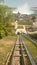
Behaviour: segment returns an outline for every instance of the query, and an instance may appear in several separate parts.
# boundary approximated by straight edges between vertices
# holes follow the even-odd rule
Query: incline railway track
[[[10,59],[8,63],[8,65],[32,65],[32,64],[29,58],[25,48],[22,41],[20,37],[20,36],[19,34],[14,48]],[[35,65],[35,64],[34,63],[34,65]]]

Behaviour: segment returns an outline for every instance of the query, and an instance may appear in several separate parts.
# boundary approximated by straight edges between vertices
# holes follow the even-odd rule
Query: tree
[[[12,17],[13,13],[12,15],[12,9],[9,7],[4,5],[0,5],[0,36],[2,38],[1,36],[6,36],[4,35],[8,36],[7,35],[12,33],[12,29],[11,25]]]
[[[32,18],[33,22],[35,22],[36,17],[34,15]]]

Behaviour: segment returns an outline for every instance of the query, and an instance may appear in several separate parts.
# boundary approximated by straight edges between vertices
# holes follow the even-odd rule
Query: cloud
[[[29,3],[26,3],[20,6],[14,11],[12,12],[16,13],[20,12],[22,14],[29,14],[27,15],[32,14],[34,13],[31,9],[31,7],[27,4]]]

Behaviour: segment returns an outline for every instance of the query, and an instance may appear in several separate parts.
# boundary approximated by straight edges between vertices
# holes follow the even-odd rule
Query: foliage
[[[11,21],[13,20],[12,16],[13,14],[12,13],[12,9],[9,7],[4,5],[0,5],[0,38],[4,37],[5,36],[12,35],[12,30]]]
[[[37,40],[37,34],[30,34],[29,36],[33,39]]]
[[[27,22],[29,21],[25,22],[21,21],[19,22],[18,23],[18,24],[25,25],[32,25],[32,22]]]

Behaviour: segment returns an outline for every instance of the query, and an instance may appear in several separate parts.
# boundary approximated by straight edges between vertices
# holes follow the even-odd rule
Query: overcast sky
[[[19,6],[24,4],[27,3],[28,3],[29,6],[36,6],[37,8],[37,0],[5,0],[5,4],[9,5],[7,6],[15,7],[19,7]]]

